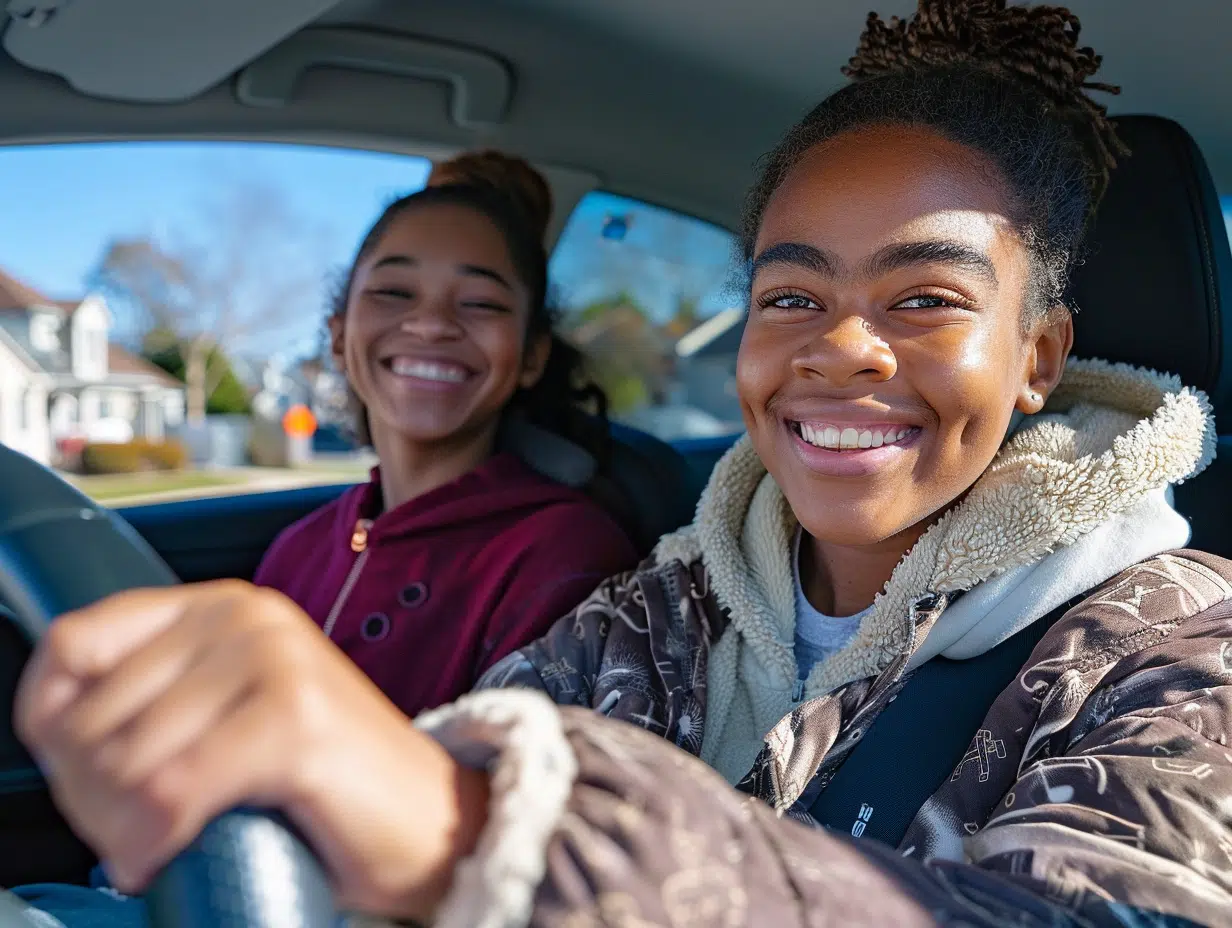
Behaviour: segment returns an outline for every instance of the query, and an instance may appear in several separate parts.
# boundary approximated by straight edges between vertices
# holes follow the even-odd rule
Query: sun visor
[[[77,90],[93,96],[132,102],[177,102],[193,98],[223,80],[336,5],[335,0],[89,0],[10,0],[4,5],[10,19],[3,37],[4,48],[16,61],[32,69],[59,75]]]

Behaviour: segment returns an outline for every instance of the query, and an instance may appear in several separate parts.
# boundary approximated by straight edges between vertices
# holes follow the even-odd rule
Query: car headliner
[[[494,53],[508,63],[515,80],[511,107],[504,123],[481,131],[459,127],[449,117],[447,86],[439,83],[335,69],[313,69],[298,83],[293,100],[282,108],[257,108],[239,103],[231,76],[239,63],[220,63],[216,84],[193,99],[168,105],[101,100],[74,90],[58,76],[34,72],[0,51],[0,140],[11,143],[108,138],[241,138],[325,143],[438,156],[460,148],[489,144],[523,154],[550,171],[563,215],[587,188],[596,186],[660,203],[733,227],[756,159],[803,111],[841,83],[840,67],[851,53],[870,5],[887,14],[910,12],[912,0],[441,0],[343,0],[316,23],[437,39]],[[1104,53],[1106,64],[1099,78],[1123,85],[1123,96],[1109,100],[1113,113],[1154,113],[1175,118],[1194,134],[1210,163],[1220,190],[1232,192],[1232,121],[1225,112],[1223,89],[1232,85],[1232,3],[1154,3],[1147,0],[1072,0],[1084,22],[1082,40]],[[159,42],[148,23],[118,23],[96,50],[134,40]],[[244,29],[244,20],[233,18],[219,28]],[[166,71],[136,77],[156,83]]]

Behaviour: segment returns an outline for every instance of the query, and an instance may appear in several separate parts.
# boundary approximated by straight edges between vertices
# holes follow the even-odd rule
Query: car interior
[[[217,139],[295,142],[440,157],[480,145],[524,155],[545,172],[556,196],[555,237],[584,193],[599,189],[664,206],[733,230],[757,157],[811,105],[835,87],[869,8],[907,15],[914,0],[740,3],[573,0],[217,0],[209,4],[163,0],[10,0],[0,19],[0,145],[118,139]],[[1071,0],[1088,40],[1106,56],[1105,80],[1125,86],[1111,108],[1131,155],[1115,173],[1073,283],[1077,357],[1096,357],[1172,372],[1209,395],[1221,431],[1220,454],[1203,474],[1175,489],[1176,505],[1193,526],[1193,547],[1232,557],[1232,329],[1221,316],[1232,288],[1232,260],[1219,193],[1232,190],[1232,126],[1214,89],[1232,83],[1232,60],[1224,51],[1232,10],[1211,4],[1160,5],[1142,0]],[[185,582],[250,576],[278,531],[342,492],[341,485],[138,506],[118,512]],[[82,882],[94,859],[57,816],[40,776],[10,731],[11,697],[29,647],[15,623],[0,625],[0,886],[48,880]],[[734,437],[670,443],[618,426],[605,500],[646,554],[659,536],[689,521],[708,473]]]

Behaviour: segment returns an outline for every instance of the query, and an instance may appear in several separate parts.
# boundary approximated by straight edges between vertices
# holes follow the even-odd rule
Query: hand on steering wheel
[[[264,640],[263,659],[244,664],[256,691],[238,691],[225,680],[197,675],[205,703],[219,710],[217,687],[235,696],[216,718],[222,723],[243,706],[248,717],[259,713],[253,697],[321,705],[328,716],[292,718],[290,724],[308,723],[317,740],[278,717],[267,731],[250,728],[240,740],[284,739],[305,753],[273,760],[260,773],[270,785],[266,796],[288,796],[287,809],[332,862],[338,887],[350,897],[371,900],[374,911],[429,907],[451,865],[429,861],[443,846],[462,853],[486,810],[484,777],[456,771],[457,789],[432,777],[450,772],[448,762],[409,727],[290,604],[242,585],[174,589],[176,577],[134,530],[31,459],[0,444],[0,593],[31,640],[38,643],[63,614],[78,613],[43,646],[24,683],[23,728],[49,771],[52,788],[79,831],[100,836],[99,852],[135,883],[183,845],[189,822],[218,817],[156,877],[146,896],[154,928],[265,928],[273,925],[312,928],[334,925],[335,905],[320,864],[291,828],[265,812],[231,810],[226,797],[264,798],[241,769],[220,785],[194,781],[192,774],[215,762],[213,752],[256,751],[251,745],[231,745],[195,716],[203,745],[187,744],[174,733],[179,711],[165,697],[185,691],[155,667],[149,679],[129,672],[151,649],[167,647],[185,669],[211,654],[216,669],[231,643],[230,659],[239,661],[250,636]],[[96,785],[133,809],[132,826],[158,844],[158,852],[130,851],[106,811],[88,797]],[[108,732],[136,748],[136,758],[165,754],[148,783],[122,781],[132,771],[123,758],[102,753]],[[172,732],[154,733],[159,745],[134,741],[122,719],[140,723],[148,712],[166,712]],[[43,715],[47,703],[63,705],[86,732],[61,728]],[[109,694],[110,729],[79,707]],[[117,599],[94,605],[117,591],[152,587],[116,613]],[[218,622],[207,635],[188,633],[190,615]],[[113,623],[125,629],[122,646],[101,645]],[[438,834],[451,808],[461,816],[454,834]],[[324,670],[328,684],[298,676],[310,667]],[[423,875],[422,892],[403,897],[417,871]],[[371,820],[341,820],[364,808],[379,811]],[[0,905],[0,924],[16,923]],[[289,642],[285,655],[272,641]],[[364,770],[365,755],[379,766]]]
[[[486,809],[485,776],[460,769],[434,741],[418,732],[292,603],[280,595],[235,581],[123,593],[57,620],[40,643],[19,687],[16,719],[19,732],[46,770],[60,809],[79,834],[99,852],[119,890],[137,893],[218,814],[245,803],[283,810],[305,835],[332,876],[339,903],[351,909],[388,916],[423,918],[446,891],[454,861],[469,851]]]

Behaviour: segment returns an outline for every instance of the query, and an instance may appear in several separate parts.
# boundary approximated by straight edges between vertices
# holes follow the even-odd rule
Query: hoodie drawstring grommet
[[[361,635],[364,640],[370,643],[379,642],[388,636],[391,626],[391,622],[388,616],[382,613],[373,613],[364,620],[361,626]]]
[[[427,585],[421,581],[416,581],[404,587],[398,594],[398,603],[406,608],[414,608],[422,605],[429,598],[429,591]]]

